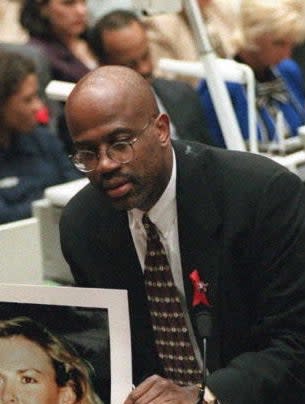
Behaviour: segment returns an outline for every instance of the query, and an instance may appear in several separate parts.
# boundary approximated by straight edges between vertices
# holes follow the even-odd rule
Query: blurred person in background
[[[237,49],[235,59],[250,66],[255,74],[256,88],[257,132],[262,150],[268,149],[270,142],[278,142],[279,134],[277,130],[278,118],[282,118],[284,129],[284,137],[296,136],[298,127],[305,124],[305,96],[304,81],[301,70],[296,62],[291,59],[293,48],[305,39],[305,0],[241,0],[239,24],[233,36]],[[207,123],[211,136],[218,146],[225,147],[224,140],[206,82],[202,81],[199,87],[199,92],[204,110],[208,118]],[[240,84],[229,82],[228,88],[243,136],[247,142],[249,136],[247,115],[248,109],[244,87]]]
[[[21,25],[28,32],[30,39],[29,43],[37,46],[44,50],[46,57],[50,61],[51,78],[57,80],[70,81],[75,82],[92,69],[96,67],[96,61],[88,46],[86,39],[88,12],[85,0],[25,0],[21,9],[20,18]]]
[[[198,95],[194,89],[188,84],[181,81],[159,78],[155,78],[153,73],[154,66],[149,47],[149,44],[144,24],[135,13],[129,10],[121,9],[117,9],[101,17],[95,24],[89,32],[88,38],[92,49],[101,65],[120,65],[128,67],[136,71],[144,77],[151,85],[157,100],[160,110],[167,113],[170,117],[171,121],[171,136],[174,138],[185,138],[201,142],[208,144],[212,144],[209,134],[207,133],[201,105]]]
[[[78,178],[79,174],[74,168],[65,154],[59,141],[46,125],[38,124],[37,115],[41,110],[42,103],[38,95],[38,79],[34,62],[18,53],[0,51],[0,119],[1,123],[0,136],[0,224],[26,218],[31,216],[31,205],[33,201],[41,198],[46,187],[58,184]]]
[[[198,84],[198,79],[166,72],[162,72],[158,67],[159,60],[162,58],[169,58],[187,61],[199,61],[199,54],[192,28],[184,7],[181,12],[156,15],[143,19],[149,40],[153,62],[155,66],[154,73],[158,76],[164,76],[165,73],[168,78],[177,78],[185,80],[194,85]],[[216,53],[222,57],[230,57],[234,54],[235,50],[234,44],[231,40],[231,35],[236,22],[236,6],[234,7],[237,0],[198,0],[198,4],[204,18],[204,20],[211,43]]]
[[[28,32],[30,39],[28,43],[39,48],[42,51],[49,63],[50,73],[50,79],[71,82],[76,82],[89,71],[97,66],[96,60],[89,47],[86,38],[86,34],[88,26],[88,11],[86,0],[24,0],[20,15],[20,22],[24,29]],[[53,108],[53,117],[58,134],[63,144],[67,154],[71,154],[71,144],[63,112],[63,103],[58,102],[56,108]]]

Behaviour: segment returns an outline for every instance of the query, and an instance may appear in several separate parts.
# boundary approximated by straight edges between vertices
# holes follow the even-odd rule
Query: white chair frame
[[[1,250],[0,259],[0,283],[42,284],[43,279],[43,272],[39,225],[39,221],[35,218],[29,218],[0,225],[0,246]]]
[[[285,155],[276,155],[269,153],[259,153],[258,148],[257,130],[255,86],[255,80],[253,70],[248,66],[228,59],[216,58],[215,68],[225,81],[233,81],[245,85],[246,91],[246,95],[248,106],[248,120],[249,142],[249,152],[258,153],[272,159],[290,170],[300,176],[301,180],[305,180],[305,151],[301,150]],[[177,74],[181,74],[203,79],[207,76],[204,66],[201,62],[191,62],[164,58],[160,60],[159,67],[165,71]],[[235,135],[231,133],[223,133],[226,144],[228,144],[228,136]],[[286,140],[287,144],[291,139]]]

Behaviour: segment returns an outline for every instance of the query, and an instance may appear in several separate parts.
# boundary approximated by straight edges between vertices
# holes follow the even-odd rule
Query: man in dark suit
[[[214,403],[216,398],[225,404],[242,404],[303,402],[305,395],[305,204],[304,188],[299,178],[271,160],[256,155],[219,149],[193,142],[171,141],[167,115],[159,111],[150,86],[140,75],[125,67],[104,66],[91,73],[76,85],[66,104],[67,122],[76,148],[75,163],[81,170],[86,171],[91,183],[70,201],[64,211],[60,225],[62,249],[78,285],[85,287],[128,289],[132,343],[133,379],[136,386],[124,403],[173,403],[194,404],[198,393],[198,386],[179,386],[164,377],[163,359],[157,355],[143,273],[146,238],[141,220],[144,211],[158,228],[184,308],[184,316],[191,318],[188,327],[194,349],[200,344],[197,334],[195,315],[207,308],[204,302],[194,306],[195,292],[190,277],[196,273],[205,289],[212,321],[212,332],[208,347],[208,375],[204,402]]]
[[[101,65],[121,65],[129,67],[135,70],[151,83],[158,101],[160,110],[167,113],[170,117],[171,121],[173,138],[184,138],[212,145],[212,140],[208,134],[203,116],[203,111],[196,91],[189,85],[181,81],[162,79],[153,77],[153,65],[150,51],[148,38],[146,32],[145,27],[139,18],[132,12],[128,10],[114,10],[100,18],[91,29],[88,40],[91,47]]]

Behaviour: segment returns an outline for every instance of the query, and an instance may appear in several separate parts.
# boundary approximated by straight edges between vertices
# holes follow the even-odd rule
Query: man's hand
[[[198,386],[185,386],[183,387],[176,384],[170,380],[163,378],[157,375],[154,375],[149,377],[132,391],[123,404],[147,404],[151,403],[156,404],[172,403],[177,404],[193,404],[196,402],[198,394]]]

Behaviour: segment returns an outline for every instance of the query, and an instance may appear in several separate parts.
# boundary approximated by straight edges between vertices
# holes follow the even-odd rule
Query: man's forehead
[[[101,123],[101,120],[107,119],[116,115],[119,117],[138,115],[153,108],[152,94],[149,85],[141,76],[130,69],[116,66],[109,66],[108,69],[106,67],[96,73],[90,74],[79,82],[76,85],[68,98],[66,105],[66,115],[69,127],[82,124],[88,125],[88,121],[92,120],[96,125]]]
[[[109,98],[113,96],[117,96],[118,93],[125,93],[126,83],[121,83],[121,79],[114,77],[115,78],[109,77],[102,78],[91,80],[86,81],[88,82],[80,83],[79,87],[75,87],[70,96],[72,100],[80,98],[87,99],[97,100],[105,98]]]
[[[71,109],[67,108],[66,113],[68,126],[73,135],[74,136],[80,133],[86,132],[90,129],[103,126],[110,122],[114,121],[117,114],[117,109],[106,108],[105,104],[94,102],[91,100],[88,101],[84,100],[84,102],[77,103],[77,105],[72,105]]]
[[[127,102],[124,98],[116,99],[112,102],[108,100],[104,103],[100,98],[98,102],[89,97],[88,101],[80,99],[81,101],[67,110],[67,123],[73,137],[93,131],[95,133],[102,133],[114,130],[118,127],[123,128],[131,128],[138,124],[136,122],[142,123],[143,113],[131,103]]]
[[[144,87],[148,85],[141,75],[128,67],[117,65],[108,65],[100,67],[84,76],[76,85],[68,98],[74,98],[77,96],[92,95],[96,97],[100,94],[110,94],[119,92],[120,93],[128,93],[133,94],[133,90],[142,91]]]
[[[89,85],[80,87],[77,91],[73,91],[69,97],[66,104],[66,113],[68,117],[73,115],[73,119],[77,118],[77,115],[82,113],[91,115],[100,114],[102,115],[111,113],[122,108],[122,102],[125,98],[124,96],[125,92],[122,92],[112,86],[96,86],[90,83]]]

